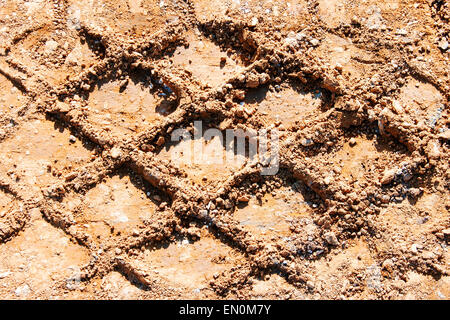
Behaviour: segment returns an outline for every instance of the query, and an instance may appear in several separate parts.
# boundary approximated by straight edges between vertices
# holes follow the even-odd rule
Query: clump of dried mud
[[[449,5],[447,1],[290,1],[183,1],[179,0],[21,1],[0,2],[0,207],[0,298],[91,299],[215,298],[306,299],[449,299],[449,135]],[[250,158],[221,166],[174,163],[169,154],[180,146],[169,142],[172,130],[182,127],[192,129],[195,120],[202,120],[209,128],[276,129],[280,131],[280,170],[276,176],[261,176],[261,164]],[[227,148],[216,140],[215,148]]]

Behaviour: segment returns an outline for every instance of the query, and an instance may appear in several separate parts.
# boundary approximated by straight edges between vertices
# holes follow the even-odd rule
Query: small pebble
[[[239,197],[238,200],[240,202],[248,202],[250,199],[247,195],[243,195]]]
[[[310,41],[311,45],[315,47],[319,45],[320,41],[317,39],[313,39]]]
[[[404,29],[397,29],[396,32],[397,35],[407,35],[407,31]]]
[[[336,246],[340,244],[339,243],[336,236],[334,232],[328,232],[324,234],[324,237],[326,241],[328,244]]]
[[[156,144],[158,146],[160,146],[164,144],[165,142],[165,138],[162,136],[160,136],[157,141]]]
[[[439,48],[445,51],[448,49],[449,45],[448,41],[444,40],[442,40],[439,44]]]
[[[111,156],[113,159],[117,159],[121,156],[121,152],[119,148],[115,147],[111,149]]]
[[[72,135],[70,135],[69,140],[71,143],[75,143],[76,141],[76,137]]]
[[[27,296],[30,292],[30,287],[26,284],[23,285],[18,287],[15,291],[16,296],[20,297],[25,296]]]

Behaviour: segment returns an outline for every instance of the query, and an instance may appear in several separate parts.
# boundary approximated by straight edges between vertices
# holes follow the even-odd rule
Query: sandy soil
[[[235,0],[80,0],[9,0],[0,2],[0,299],[449,299],[450,182],[449,157],[450,121],[449,30],[450,4],[445,0],[396,0],[386,1],[312,0],[271,1]],[[222,166],[208,160],[202,165],[188,165],[184,160],[192,155],[187,144],[170,142],[172,130],[183,127],[194,131],[194,121],[202,120],[206,128],[254,130],[276,128],[280,133],[280,170],[275,176],[262,176],[260,163],[248,154],[240,154],[235,161]],[[206,154],[234,152],[219,139],[201,140]]]

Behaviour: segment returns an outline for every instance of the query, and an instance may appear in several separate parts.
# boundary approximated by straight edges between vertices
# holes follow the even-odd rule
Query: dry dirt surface
[[[0,0],[0,299],[439,299],[450,299],[449,261],[450,219],[449,167],[450,129],[449,33],[450,3],[446,0],[364,0],[295,0],[285,1],[263,0],[75,0]],[[276,128],[280,133],[280,169],[275,176],[261,176],[261,162],[245,155],[237,163],[193,165],[171,160],[170,153],[185,147],[182,142],[170,143],[171,132],[182,127],[192,130],[197,119],[210,128],[255,130]],[[219,140],[201,141],[215,149],[228,150]]]

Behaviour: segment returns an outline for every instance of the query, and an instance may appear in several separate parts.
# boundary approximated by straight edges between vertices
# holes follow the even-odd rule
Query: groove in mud
[[[195,294],[209,288],[209,282],[216,278],[222,272],[232,267],[243,257],[238,253],[233,251],[227,246],[221,243],[217,240],[203,235],[198,241],[191,241],[186,238],[178,238],[173,242],[160,244],[155,247],[147,247],[139,257],[133,263],[135,267],[160,280],[171,284],[181,286]]]
[[[118,174],[111,174],[102,181],[93,186],[82,195],[74,194],[67,195],[62,202],[66,210],[73,213],[75,221],[81,226],[80,230],[88,235],[93,243],[103,246],[110,242],[114,244],[114,238],[131,237],[138,234],[140,228],[155,220],[155,212],[167,204],[165,197],[139,179],[129,175],[123,168]]]
[[[248,158],[256,156],[255,154],[250,155],[248,148],[249,141],[247,140],[244,146],[243,154],[239,152],[236,142],[236,138],[228,142],[226,133],[215,128],[204,125],[202,129],[203,134],[196,134],[193,126],[194,136],[188,133],[188,137],[178,137],[179,141],[169,141],[158,150],[157,157],[162,160],[169,161],[181,169],[185,170],[189,177],[195,182],[199,184],[211,182],[216,183],[227,178],[232,172],[238,170],[243,167]]]
[[[301,86],[295,83],[290,86],[285,84],[275,86],[275,90],[271,90],[266,86],[248,91],[244,100],[244,106],[247,108],[256,108],[255,117],[261,118],[261,122],[267,126],[277,123],[282,125],[282,128],[289,129],[300,123],[321,113],[326,100],[325,93],[320,90],[307,91]]]
[[[89,111],[87,117],[89,122],[99,129],[112,132],[114,136],[139,133],[163,119],[175,110],[176,106],[176,99],[175,95],[170,88],[160,81],[156,83],[150,76],[143,71],[133,73],[128,77],[98,83],[95,89],[89,94],[88,101]]]
[[[228,57],[227,53],[222,50],[207,38],[202,37],[200,33],[188,32],[185,37],[185,46],[176,48],[171,57],[174,67],[183,68],[193,75],[197,80],[204,81],[211,87],[215,87],[224,83],[230,78],[243,69],[242,65],[237,61]]]

